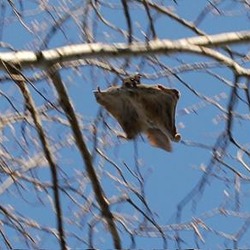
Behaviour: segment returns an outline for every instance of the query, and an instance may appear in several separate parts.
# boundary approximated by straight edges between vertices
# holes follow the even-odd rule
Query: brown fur
[[[99,90],[94,92],[97,102],[101,105],[116,118],[126,134],[126,139],[133,139],[140,133],[145,133],[150,141],[151,145],[161,148],[168,151],[171,151],[171,145],[170,140],[178,142],[181,138],[177,132],[175,125],[175,113],[176,105],[180,95],[178,91],[174,89],[165,88],[164,86],[160,85],[149,86],[141,84],[136,86],[136,88],[116,87],[111,87],[104,91]]]

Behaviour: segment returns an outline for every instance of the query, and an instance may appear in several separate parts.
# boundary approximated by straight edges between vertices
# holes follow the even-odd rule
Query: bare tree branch
[[[128,28],[128,43],[130,44],[132,43],[133,33],[131,18],[130,16],[128,4],[126,0],[121,0],[123,6],[124,12],[124,16],[125,16]]]
[[[57,223],[59,236],[60,244],[62,250],[67,250],[66,244],[63,225],[62,211],[60,201],[59,188],[59,184],[57,170],[57,166],[54,159],[50,149],[49,143],[46,137],[45,133],[43,129],[41,120],[37,111],[36,107],[26,83],[25,77],[21,73],[17,68],[17,67],[10,64],[5,64],[6,69],[7,71],[16,83],[20,89],[22,93],[25,100],[25,105],[28,111],[30,112],[38,134],[43,148],[44,154],[50,166],[51,173],[52,177],[53,188],[54,194],[55,210],[56,208]]]
[[[39,1],[7,0],[0,3],[0,98],[1,102],[0,131],[0,229],[1,247],[9,249],[17,248],[50,249],[60,245],[61,249],[80,247],[85,248],[142,248],[153,246],[157,248],[214,248],[214,241],[221,248],[249,248],[250,222],[249,200],[250,166],[250,145],[249,141],[250,119],[250,59],[249,0],[166,1],[152,0],[107,1],[101,0],[73,1]],[[167,154],[159,149],[148,148],[145,136],[140,133],[131,143],[119,137],[123,128],[114,118],[120,98],[114,97],[114,103],[107,101],[114,108],[113,117],[99,106],[92,93],[96,89],[117,89],[119,93],[120,85],[126,88],[127,99],[119,106],[121,110],[130,110],[135,106],[134,93],[142,86],[161,86],[177,90],[182,94],[176,112],[176,128],[182,135],[181,143],[174,145],[173,153]],[[143,111],[158,114],[166,121],[169,108],[159,108],[166,99],[162,100],[158,98],[148,104],[136,101],[136,107]],[[136,120],[123,114],[120,119],[134,129]],[[149,116],[145,121],[155,127]],[[166,142],[160,135],[158,141]],[[135,76],[141,75],[141,83]]]
[[[206,56],[211,58],[234,70],[239,75],[243,75],[250,76],[250,70],[243,67],[230,58],[215,50],[211,49],[211,47],[215,47],[226,44],[242,44],[250,41],[250,32],[246,31],[234,32],[215,35],[189,38],[171,41],[172,40],[159,40],[149,41],[147,44],[138,42],[131,45],[120,43],[114,45],[100,44],[102,43],[72,45],[54,49],[41,51],[37,53],[29,51],[25,51],[0,53],[0,67],[4,68],[4,62],[12,64],[20,64],[24,67],[29,67],[33,66],[40,67],[52,64],[65,62],[82,58],[111,57],[122,57],[132,55],[140,55],[161,54],[165,53],[169,54],[174,53],[184,52]]]
[[[106,198],[103,190],[92,163],[92,158],[83,139],[79,124],[78,123],[77,118],[75,114],[74,109],[71,103],[65,87],[62,81],[58,72],[54,69],[47,71],[57,91],[61,106],[67,115],[69,122],[71,125],[72,131],[74,135],[75,140],[80,152],[90,179],[94,191],[103,216],[105,220],[108,225],[110,232],[113,238],[114,247],[117,249],[121,249],[121,242],[115,223],[115,219],[109,207],[108,199]]]

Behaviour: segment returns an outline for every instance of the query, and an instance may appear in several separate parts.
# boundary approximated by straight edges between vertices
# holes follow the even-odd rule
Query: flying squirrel
[[[97,102],[105,108],[118,122],[124,131],[125,135],[124,138],[129,139],[135,139],[138,135],[142,133],[146,134],[151,145],[165,150],[169,152],[173,150],[170,141],[179,142],[181,138],[180,134],[176,132],[175,119],[176,106],[180,95],[179,90],[167,88],[162,85],[145,85],[140,82],[141,74],[137,74],[126,78],[123,81],[122,86],[114,86],[102,91],[98,88],[94,93]]]

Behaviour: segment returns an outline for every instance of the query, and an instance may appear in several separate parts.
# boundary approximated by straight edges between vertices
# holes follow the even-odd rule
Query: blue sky
[[[146,84],[161,84],[165,86],[178,89],[181,95],[177,108],[176,124],[184,142],[173,143],[173,152],[169,153],[149,145],[146,139],[139,138],[136,142],[118,139],[113,131],[108,129],[100,122],[98,133],[102,139],[106,139],[107,144],[103,149],[109,158],[118,164],[126,177],[136,188],[140,187],[139,182],[127,170],[123,162],[136,172],[135,156],[138,149],[139,170],[144,179],[146,199],[157,223],[162,226],[177,223],[176,218],[177,206],[199,182],[204,174],[201,170],[209,166],[211,159],[211,150],[194,146],[187,146],[188,141],[213,147],[220,134],[225,130],[225,122],[219,109],[196,96],[173,76],[154,79],[154,74],[163,69],[156,65],[151,65],[147,62],[139,70],[144,76],[141,81]],[[186,248],[199,247],[206,249],[233,247],[232,241],[220,237],[218,232],[236,233],[245,221],[233,215],[216,215],[217,208],[226,208],[232,212],[250,212],[249,189],[249,182],[241,182],[240,203],[239,209],[235,201],[234,174],[220,164],[214,164],[212,173],[202,193],[196,193],[183,208],[181,222],[185,223],[195,218],[203,219],[208,227],[215,231],[211,232],[200,227],[205,243],[197,239],[193,231],[180,232],[183,242],[182,247]],[[91,139],[91,127],[100,107],[96,102],[92,92],[99,85],[103,90],[114,82],[120,84],[120,80],[113,74],[96,67],[83,66],[62,70],[61,74],[72,100],[74,106],[84,127],[82,132],[91,152],[93,145]],[[11,205],[17,211],[36,220],[44,225],[55,226],[55,219],[50,202],[51,190],[38,192],[34,195],[34,188],[31,184],[25,183],[26,189],[21,190],[23,197],[19,196],[14,184],[0,197],[5,206]],[[32,28],[37,21],[41,28],[37,34],[31,34],[19,23],[10,18],[14,16],[8,6],[5,15],[7,22],[2,31],[2,40],[17,49],[27,49],[38,50],[41,45],[41,38],[45,36],[49,26],[55,21],[49,16],[42,13],[35,16],[31,15],[24,19],[26,24]],[[208,34],[214,34],[249,29],[249,19],[245,10],[233,1],[222,1],[220,8],[226,12],[220,16],[215,11],[206,15],[199,28]],[[222,107],[227,108],[231,89],[206,70],[185,72],[177,75],[202,95],[218,102]],[[92,191],[86,179],[81,183],[84,166],[75,145],[70,144],[56,152],[57,163],[61,170],[61,184],[66,185],[65,177],[66,175],[73,187],[81,189],[85,181],[87,186],[83,193],[88,196]],[[107,197],[119,196],[123,192],[128,192],[135,203],[145,210],[138,198],[110,177],[119,176],[114,167],[97,156],[94,162],[96,168],[101,177],[101,182]],[[62,31],[57,31],[48,45],[49,48],[83,42],[83,38],[76,23],[71,17],[62,27]],[[157,35],[163,39],[177,39],[196,35],[169,18],[158,16],[155,25]],[[168,5],[181,17],[191,22],[195,21],[208,1],[189,1],[179,0],[177,6],[171,1],[163,1]],[[160,55],[159,59],[173,69],[186,64],[214,61],[208,58],[180,53],[176,55]],[[144,11],[136,5],[131,5],[131,14],[136,38],[143,41],[145,36],[139,30],[146,28],[147,20]],[[62,125],[57,125],[45,120],[44,125],[52,142],[63,141],[70,136],[70,129]],[[101,25],[94,31],[97,41],[109,43],[126,42],[123,37]],[[242,144],[249,148],[249,136],[246,136],[249,129],[249,120],[235,120],[234,134]],[[126,28],[122,11],[102,8],[102,13],[107,19],[119,27]],[[143,249],[162,248],[162,238],[138,237],[136,239],[137,247]],[[112,242],[104,226],[98,225],[95,238],[98,247],[112,248]],[[5,142],[8,149],[23,160],[27,157],[12,138],[15,137],[8,126],[3,132],[5,137],[9,137],[9,142]],[[63,210],[65,218],[73,219],[76,214],[81,214],[81,210],[62,193]],[[22,110],[22,98],[15,87],[9,82],[1,85],[1,90],[11,95],[14,103]],[[249,176],[248,172],[235,159],[237,148],[230,146],[225,161],[241,172]],[[66,229],[85,237],[87,233],[86,225],[91,217],[78,216],[80,226],[68,225]],[[122,203],[113,207],[116,212],[135,219],[142,218],[140,214],[129,206]],[[36,82],[36,87],[50,100],[55,100],[55,92],[47,81]],[[33,173],[40,181],[50,182],[50,175],[47,167],[39,165]],[[224,67],[210,67],[210,72],[215,73],[232,82],[234,77],[231,71]],[[57,240],[40,234],[43,248],[57,248]],[[132,73],[138,70],[138,65],[143,62],[143,58],[131,58],[127,71]],[[249,247],[250,229],[239,242],[239,247]],[[1,110],[3,114],[13,111],[6,100],[1,100]],[[121,130],[117,122],[112,118],[106,115],[109,126],[114,129]],[[236,111],[244,115],[249,113],[248,107],[240,102]],[[33,96],[37,105],[43,104],[45,100],[32,89]],[[129,248],[130,244],[129,238],[122,231],[121,236],[124,248]],[[109,58],[109,62],[118,68],[124,62],[122,58],[116,59]],[[32,9],[37,6],[32,2],[24,2],[24,8]],[[250,45],[234,47],[245,54]],[[30,140],[30,157],[37,153]],[[68,243],[77,248],[77,242],[69,238]],[[15,235],[12,229],[7,229],[7,233],[10,238]],[[17,125],[15,134],[21,136],[21,127]],[[177,247],[173,241],[169,240],[169,248]],[[35,71],[31,70],[24,72],[32,77]],[[58,19],[57,13],[52,10],[53,18]],[[50,112],[51,116],[60,116],[57,112]],[[79,197],[79,203],[84,204],[85,200]],[[20,242],[13,245],[17,247],[23,247]],[[35,136],[36,132],[30,128],[31,135]],[[76,10],[73,14],[81,16]],[[2,176],[2,182],[8,177]],[[43,200],[44,204],[39,203],[39,199]],[[241,91],[240,96],[245,97]],[[175,234],[171,231],[170,236]],[[114,3],[119,1],[108,1]],[[33,192],[29,192],[29,187]]]

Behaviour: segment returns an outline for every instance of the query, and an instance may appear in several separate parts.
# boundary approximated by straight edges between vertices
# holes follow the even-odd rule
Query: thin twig
[[[128,43],[130,44],[132,43],[133,31],[131,19],[128,6],[127,1],[128,0],[121,0],[123,6],[124,12],[124,13],[126,20],[128,28]]]

